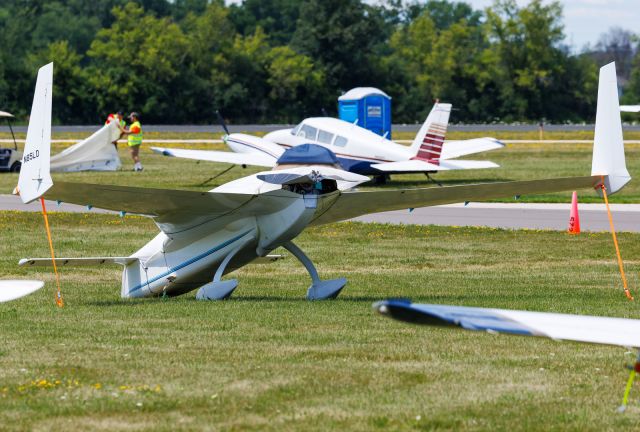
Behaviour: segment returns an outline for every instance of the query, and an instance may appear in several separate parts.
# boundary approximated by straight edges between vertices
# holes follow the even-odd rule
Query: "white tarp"
[[[51,171],[62,172],[89,171],[115,171],[122,165],[116,147],[112,144],[121,134],[116,122],[111,122],[100,129],[86,139],[78,143],[51,157]]]

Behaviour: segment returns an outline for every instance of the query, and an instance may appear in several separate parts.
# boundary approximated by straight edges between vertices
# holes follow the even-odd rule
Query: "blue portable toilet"
[[[357,125],[373,132],[388,139],[391,139],[391,97],[379,89],[371,87],[358,87],[350,90],[338,98],[338,104],[339,118],[345,121],[352,123],[357,121]]]

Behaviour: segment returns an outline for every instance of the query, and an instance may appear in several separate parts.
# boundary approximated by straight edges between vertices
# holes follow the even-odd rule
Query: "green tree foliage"
[[[81,66],[82,57],[71,47],[68,41],[58,41],[50,43],[45,49],[28,56],[27,62],[30,70],[37,70],[41,65],[54,62],[56,75],[53,88],[55,110],[54,111],[54,121],[63,122],[80,122],[85,118],[85,113],[94,111],[91,98],[86,91],[87,73]]]
[[[90,70],[89,83],[95,91],[97,111],[103,115],[117,107],[128,107],[128,109],[143,112],[146,121],[159,121],[163,119],[170,119],[179,111],[172,101],[176,89],[175,82],[187,52],[188,41],[180,27],[168,18],[158,18],[150,14],[145,14],[141,7],[133,3],[129,3],[122,8],[117,7],[113,9],[115,20],[111,27],[99,31],[88,52],[93,61]]]
[[[223,0],[114,0],[107,2],[76,0],[22,0],[0,4],[0,108],[24,117],[28,114],[37,66],[55,61],[54,119],[62,123],[97,123],[113,110],[141,111],[145,123],[213,123],[216,109],[232,122],[296,122],[305,116],[319,115],[323,109],[335,115],[338,95],[355,86],[378,86],[394,98],[394,122],[422,122],[435,98],[455,104],[455,121],[531,120],[541,121],[593,120],[595,105],[598,67],[624,51],[624,99],[631,103],[640,100],[640,65],[636,36],[623,30],[612,31],[590,52],[575,56],[565,44],[560,1],[531,0],[524,6],[514,0],[497,0],[485,10],[477,10],[464,1],[447,0],[366,2],[362,0],[244,0],[227,6]]]

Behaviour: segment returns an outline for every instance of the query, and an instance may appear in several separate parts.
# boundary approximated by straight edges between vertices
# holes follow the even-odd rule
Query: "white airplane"
[[[372,308],[381,314],[402,321],[417,324],[446,327],[457,327],[469,330],[521,335],[545,337],[555,340],[565,340],[589,343],[611,345],[637,349],[638,353],[620,411],[624,411],[635,372],[640,372],[640,320],[620,318],[510,310],[428,304],[414,304],[407,300],[392,299],[375,303]]]
[[[480,138],[461,141],[444,141],[452,104],[436,103],[410,146],[405,146],[394,142],[356,125],[339,119],[327,117],[307,118],[294,128],[274,131],[261,138],[241,133],[227,134],[223,139],[233,152],[242,154],[240,156],[229,152],[152,147],[152,151],[168,156],[228,163],[269,167],[275,166],[277,159],[285,149],[308,143],[312,143],[328,148],[337,155],[341,165],[345,170],[359,174],[379,176],[382,181],[390,174],[409,173],[431,173],[442,171],[465,169],[494,168],[499,166],[491,161],[461,160],[457,157],[504,147],[503,143],[493,138]]]
[[[43,197],[52,200],[150,216],[162,232],[131,256],[86,258],[58,258],[56,262],[76,265],[110,263],[124,266],[121,297],[147,297],[182,294],[198,288],[198,299],[223,299],[229,297],[238,284],[236,280],[221,280],[225,274],[266,256],[277,247],[284,247],[305,266],[313,281],[306,295],[308,299],[336,298],[346,283],[344,278],[322,281],[311,261],[292,241],[307,227],[346,220],[369,213],[528,194],[581,189],[594,187],[601,192],[600,185],[604,184],[610,193],[615,193],[631,180],[625,162],[614,69],[612,64],[602,69],[591,176],[463,185],[433,188],[368,191],[348,190],[369,178],[334,167],[331,162],[335,156],[322,147],[306,146],[294,147],[283,154],[274,170],[262,172],[232,181],[207,192],[203,192],[63,182],[53,182],[49,170],[52,72],[54,66],[50,63],[39,70],[18,189],[24,203]],[[327,157],[322,164],[303,165],[309,149],[322,149]],[[21,265],[49,265],[50,259],[22,259]]]

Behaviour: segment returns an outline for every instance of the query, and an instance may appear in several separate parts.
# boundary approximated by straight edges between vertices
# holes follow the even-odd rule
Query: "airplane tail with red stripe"
[[[418,160],[427,161],[438,166],[446,133],[452,104],[436,103],[414,139],[410,149],[415,150],[415,155],[411,160]]]

